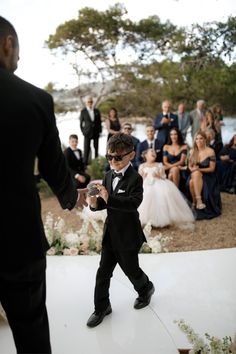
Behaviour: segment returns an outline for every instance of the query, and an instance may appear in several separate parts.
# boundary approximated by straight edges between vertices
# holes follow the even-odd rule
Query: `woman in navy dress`
[[[109,112],[108,117],[105,122],[107,130],[108,130],[108,135],[107,139],[108,141],[110,137],[117,133],[121,132],[121,124],[118,115],[117,109],[113,107],[112,107]]]
[[[230,141],[229,144],[225,145],[220,152],[219,155],[220,160],[217,163],[217,172],[219,179],[220,187],[221,191],[236,194],[236,134],[235,134]]]
[[[168,176],[168,179],[174,182],[176,186],[182,190],[181,186],[185,185],[186,181],[186,177],[184,168],[187,158],[187,146],[184,142],[183,137],[181,133],[178,128],[175,127],[170,130],[167,144],[163,148],[163,163],[165,167],[165,170]],[[185,183],[180,183],[183,182]]]
[[[193,147],[190,153],[189,162],[188,166],[190,171],[190,175],[187,183],[190,193],[192,201],[192,205],[196,212],[196,219],[210,219],[219,216],[221,213],[221,203],[220,190],[217,175],[215,170],[216,168],[216,159],[214,150],[207,146],[207,141],[205,133],[203,131],[199,131],[194,135]]]

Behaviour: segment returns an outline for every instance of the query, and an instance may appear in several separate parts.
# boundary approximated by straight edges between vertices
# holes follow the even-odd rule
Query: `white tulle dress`
[[[164,168],[162,163],[156,163],[155,166],[150,167],[145,164],[140,165],[140,172],[143,176],[144,181],[143,184],[144,191],[143,196],[143,200],[138,209],[140,216],[141,225],[146,225],[149,221],[153,227],[163,227],[169,225],[175,225],[182,228],[193,228],[194,217],[192,211],[179,190],[173,182],[167,179]],[[155,173],[159,173],[160,178],[154,177]]]

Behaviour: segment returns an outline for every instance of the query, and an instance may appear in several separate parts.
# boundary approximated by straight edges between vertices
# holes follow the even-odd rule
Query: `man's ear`
[[[135,156],[135,151],[132,151],[131,156],[130,154],[131,158],[129,159],[133,160]]]
[[[8,35],[8,36],[4,38],[3,45],[3,49],[6,55],[8,55],[9,51],[11,51],[14,47],[14,39],[12,35]]]

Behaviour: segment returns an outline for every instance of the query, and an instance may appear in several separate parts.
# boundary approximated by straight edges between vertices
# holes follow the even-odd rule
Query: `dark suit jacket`
[[[38,167],[42,176],[49,184],[64,209],[72,209],[76,202],[78,193],[75,188],[67,168],[64,155],[62,151],[55,119],[53,101],[51,96],[44,91],[22,80],[4,69],[0,68],[0,158],[1,162],[0,183],[0,192],[2,204],[0,242],[1,246],[0,269],[6,269],[20,265],[43,258],[48,247],[41,217],[41,207],[34,176],[34,166],[36,155],[38,158]]]
[[[95,108],[94,111],[94,121],[92,121],[87,109],[88,108],[85,108],[81,110],[80,117],[80,127],[82,132],[85,137],[90,138],[94,138],[98,137],[102,130],[101,119],[100,111],[99,110]]]
[[[68,148],[66,148],[64,152],[68,166],[72,176],[74,177],[77,173],[85,172],[85,167],[82,155],[82,151],[79,149],[77,149],[80,159],[78,159],[75,155],[73,151],[69,146]]]
[[[177,127],[178,129],[178,117],[176,114],[170,113],[170,117],[172,121],[168,124],[163,124],[162,125],[161,120],[163,117],[163,113],[159,113],[156,117],[154,123],[155,130],[158,130],[157,137],[156,137],[158,140],[161,146],[161,148],[167,143],[169,131],[172,129],[170,128]]]
[[[143,151],[147,150],[149,147],[148,142],[149,141],[145,140],[141,142],[137,145],[136,154],[136,165],[138,168],[140,164],[144,162],[142,155]],[[157,150],[161,150],[161,146],[159,141],[160,140],[156,139],[154,141],[154,149]],[[158,151],[156,160],[157,162],[161,162],[162,160],[162,152],[160,151]]]
[[[126,171],[123,177],[119,182],[114,192],[112,189],[112,170],[108,171],[104,177],[103,184],[106,188],[109,194],[107,205],[100,196],[97,201],[98,205],[96,210],[99,210],[107,208],[107,218],[104,225],[103,242],[105,242],[107,237],[111,237],[111,241],[114,248],[120,251],[133,250],[138,251],[143,243],[146,239],[143,233],[139,218],[139,214],[137,210],[142,201],[143,195],[143,179],[131,165]]]

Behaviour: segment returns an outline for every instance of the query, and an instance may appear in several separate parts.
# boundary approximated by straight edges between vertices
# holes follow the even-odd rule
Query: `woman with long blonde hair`
[[[217,176],[215,172],[216,164],[216,160],[215,153],[213,149],[207,146],[207,141],[206,134],[200,130],[195,134],[193,142],[193,147],[190,152],[189,161],[188,165],[190,172],[190,176],[188,182],[189,190],[191,195],[192,203],[193,208],[196,208],[197,219],[207,219],[215,217],[221,214],[221,204],[220,191]]]

